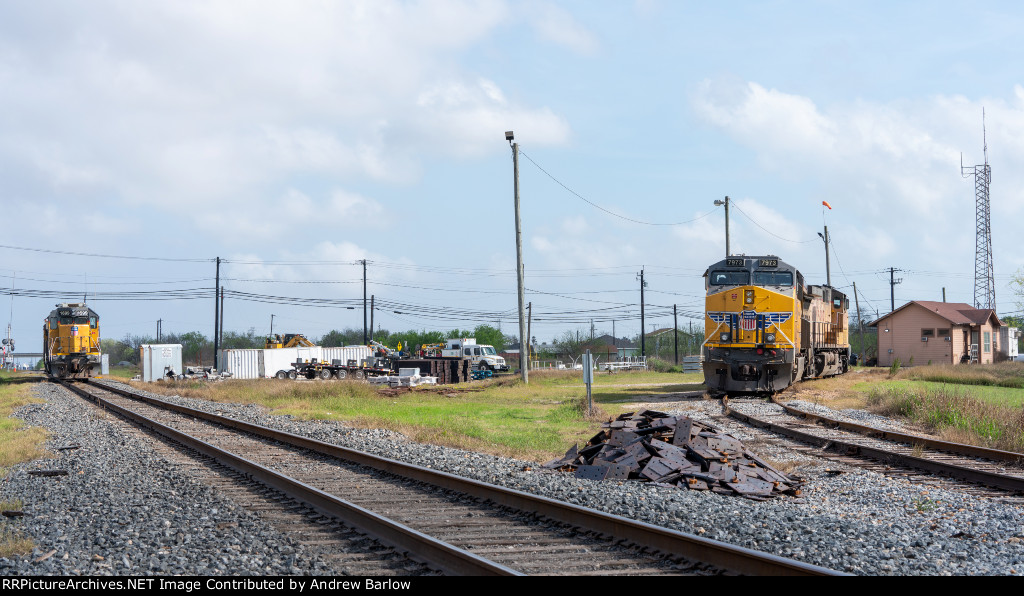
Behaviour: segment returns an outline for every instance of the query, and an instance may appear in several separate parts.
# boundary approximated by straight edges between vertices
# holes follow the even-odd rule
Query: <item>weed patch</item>
[[[932,431],[940,434],[951,433],[972,438],[971,442],[989,447],[1018,452],[1024,451],[1024,412],[1021,408],[988,401],[975,397],[962,388],[951,385],[930,386],[926,385],[894,384],[874,387],[869,390],[866,400],[870,409],[880,414],[902,416],[922,424]]]

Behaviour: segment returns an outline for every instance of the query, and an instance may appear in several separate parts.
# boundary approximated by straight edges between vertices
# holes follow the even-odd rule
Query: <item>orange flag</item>
[[[822,204],[827,207],[831,210],[832,208],[830,204],[826,201],[822,201]]]

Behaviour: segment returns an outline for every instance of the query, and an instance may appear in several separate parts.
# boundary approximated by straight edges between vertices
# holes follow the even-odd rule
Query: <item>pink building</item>
[[[912,357],[915,365],[970,362],[993,363],[999,348],[999,330],[1003,325],[992,309],[978,309],[964,303],[952,303],[925,301],[911,301],[869,325],[878,328],[878,366],[890,366],[897,357],[903,365],[909,365]]]

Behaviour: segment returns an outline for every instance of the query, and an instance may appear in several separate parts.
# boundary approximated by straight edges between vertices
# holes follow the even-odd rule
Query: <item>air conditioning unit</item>
[[[951,342],[951,337],[946,337],[945,336],[944,341],[949,342]]]
[[[928,341],[928,337],[926,336],[922,336],[921,339],[922,342],[926,342]]]

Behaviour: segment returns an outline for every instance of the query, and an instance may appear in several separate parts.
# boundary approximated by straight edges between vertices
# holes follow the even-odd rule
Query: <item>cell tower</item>
[[[987,140],[984,121],[985,117],[983,107],[983,134],[984,164],[964,167],[961,159],[962,177],[974,176],[976,196],[976,242],[974,300],[976,308],[996,309],[993,257],[991,233],[990,198],[989,190],[991,179],[991,172],[987,156]]]

